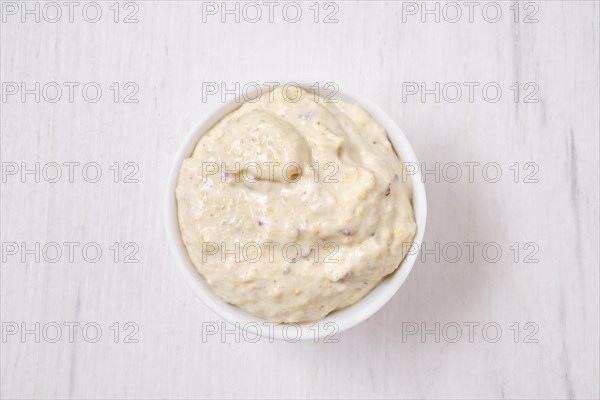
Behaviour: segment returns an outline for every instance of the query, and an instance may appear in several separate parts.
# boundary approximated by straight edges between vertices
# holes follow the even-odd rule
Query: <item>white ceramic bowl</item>
[[[189,157],[199,139],[219,120],[242,105],[242,101],[231,101],[221,104],[205,116],[188,134],[177,153],[170,172],[166,194],[166,204],[165,213],[167,236],[171,250],[176,258],[176,262],[188,283],[205,304],[224,319],[238,327],[246,340],[255,340],[260,336],[290,341],[305,340],[319,341],[350,328],[366,320],[384,306],[403,284],[411,270],[419,251],[407,255],[399,268],[383,280],[361,300],[345,309],[334,312],[319,321],[297,324],[281,324],[275,325],[250,314],[220,298],[199,274],[190,260],[180,235],[177,213],[177,204],[175,194],[179,171],[183,160]],[[400,128],[383,110],[373,103],[359,96],[340,91],[334,96],[342,100],[358,105],[368,112],[387,130],[390,141],[403,162],[413,165],[420,165],[410,144]],[[419,168],[410,176],[413,184],[413,205],[417,227],[417,232],[414,241],[420,249],[425,229],[427,209],[425,189],[421,179]],[[311,93],[311,83],[301,82],[293,82]],[[253,98],[258,90],[253,93],[248,93],[246,98]],[[321,88],[321,96],[328,93]],[[268,88],[262,87],[263,93],[267,92]]]

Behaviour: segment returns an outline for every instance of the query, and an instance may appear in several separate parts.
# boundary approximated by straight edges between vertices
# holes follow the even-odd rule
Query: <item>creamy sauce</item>
[[[412,187],[402,163],[390,144],[385,129],[360,107],[342,101],[328,102],[298,88],[276,89],[269,95],[265,94],[256,102],[247,102],[221,120],[200,139],[191,157],[183,161],[176,191],[180,231],[191,261],[217,294],[228,302],[264,319],[277,322],[302,322],[318,320],[335,310],[342,309],[360,300],[386,276],[397,269],[415,235],[416,227],[411,201]]]

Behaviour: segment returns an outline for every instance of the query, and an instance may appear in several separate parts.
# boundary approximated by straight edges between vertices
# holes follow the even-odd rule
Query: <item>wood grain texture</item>
[[[37,183],[10,176],[2,183],[1,234],[3,243],[98,242],[104,254],[98,263],[62,260],[52,263],[8,255],[1,268],[1,317],[5,339],[1,345],[1,398],[465,398],[599,398],[598,154],[599,150],[599,6],[597,2],[536,2],[538,23],[523,23],[524,4],[517,24],[509,2],[499,2],[503,15],[497,23],[486,22],[478,7],[471,24],[465,15],[457,23],[409,15],[403,2],[338,2],[337,23],[314,23],[309,3],[302,3],[303,16],[297,24],[288,23],[276,12],[274,22],[220,21],[218,16],[202,21],[202,2],[138,2],[137,23],[113,23],[112,2],[102,3],[102,20],[89,24],[76,13],[74,22],[21,22],[18,14],[1,23],[1,82],[60,82],[98,82],[104,95],[97,103],[86,102],[79,93],[74,100],[51,103],[12,96],[1,104],[2,163],[97,162],[105,175],[98,183],[76,182]],[[434,253],[417,263],[406,283],[385,307],[366,322],[339,335],[339,343],[236,342],[231,334],[223,344],[217,335],[202,341],[202,325],[222,320],[199,301],[180,275],[168,250],[163,225],[164,187],[174,153],[193,123],[220,102],[216,95],[203,102],[202,82],[235,83],[264,82],[295,78],[334,83],[375,101],[399,123],[428,169],[453,163],[480,162],[472,183],[464,175],[457,183],[427,175],[429,214],[425,245],[449,251],[436,262]],[[98,322],[104,333],[96,344],[83,340],[79,330],[71,344],[65,329],[58,343],[29,336],[6,335],[13,325],[25,322],[32,329],[35,323]],[[433,95],[402,97],[407,81],[428,86],[456,82],[464,89],[461,100],[436,102]],[[139,164],[138,183],[113,183],[110,167],[114,162]],[[113,242],[139,244],[138,263],[114,262],[109,247]],[[139,86],[138,103],[113,102],[111,84],[133,82]],[[449,243],[479,242],[472,263],[466,253],[455,263]],[[536,103],[524,103],[525,90],[514,103],[513,82],[537,84]],[[480,167],[487,163],[500,164],[503,177],[495,184],[482,179]],[[504,252],[497,263],[486,262],[480,251],[485,243],[497,243]],[[482,97],[481,88],[491,81],[502,87],[502,97],[495,104]],[[440,323],[439,343],[434,334],[406,336],[408,328],[423,324],[430,330]],[[124,323],[137,323],[139,343],[123,343]],[[490,322],[502,328],[502,337],[493,344],[494,328],[484,338],[481,327]],[[537,164],[536,183],[523,183],[528,162]],[[529,242],[537,244],[536,263],[524,263]],[[121,323],[120,343],[114,343],[110,325]],[[464,82],[479,82],[471,103]],[[462,337],[453,344],[454,332],[452,322],[462,326]],[[478,323],[471,342],[465,323]],[[517,241],[521,249],[517,260],[510,247]],[[518,184],[510,166],[520,164]],[[515,321],[520,334],[515,343]],[[121,3],[121,20],[127,11]]]

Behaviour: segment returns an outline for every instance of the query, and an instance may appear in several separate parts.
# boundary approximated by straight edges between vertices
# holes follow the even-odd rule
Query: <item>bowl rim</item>
[[[334,335],[349,329],[368,319],[383,307],[393,296],[405,282],[414,265],[421,247],[426,225],[427,209],[425,186],[421,178],[420,167],[408,174],[412,182],[413,190],[412,203],[417,229],[413,244],[417,246],[416,251],[408,253],[397,269],[382,280],[373,289],[357,302],[343,309],[332,312],[320,320],[310,322],[278,324],[263,320],[228,303],[217,295],[196,269],[189,258],[180,234],[177,210],[176,189],[180,168],[183,160],[189,157],[199,139],[222,118],[241,106],[245,102],[237,97],[228,101],[219,103],[201,118],[186,135],[175,155],[169,173],[166,191],[164,215],[168,244],[180,271],[197,296],[214,312],[226,321],[232,324],[244,335],[244,339],[251,342],[256,341],[261,337],[292,342],[303,340],[325,341],[334,339]],[[419,162],[411,145],[401,129],[387,113],[372,101],[344,90],[340,90],[337,86],[330,88],[329,93],[335,93],[336,97],[362,108],[384,127],[391,143],[402,162],[420,166]],[[282,85],[297,85],[314,94],[314,81],[301,81],[285,80],[278,83]],[[255,90],[247,92],[246,97],[251,99],[261,91],[272,89],[272,81],[267,84],[256,85]],[[288,332],[293,325],[295,332]]]

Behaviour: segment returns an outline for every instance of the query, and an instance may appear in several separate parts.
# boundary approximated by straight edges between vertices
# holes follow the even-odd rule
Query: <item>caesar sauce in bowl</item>
[[[172,171],[167,202],[167,228],[171,245],[188,280],[203,300],[216,312],[242,329],[264,336],[283,338],[287,324],[293,323],[301,339],[315,339],[325,334],[346,329],[369,317],[389,300],[406,278],[416,256],[412,243],[420,244],[424,229],[426,208],[424,188],[418,173],[408,174],[403,162],[417,162],[414,153],[401,131],[386,114],[371,104],[346,95],[333,99],[310,92],[308,85],[287,85],[265,90],[253,100],[242,104],[226,103],[193,130],[179,153]]]

